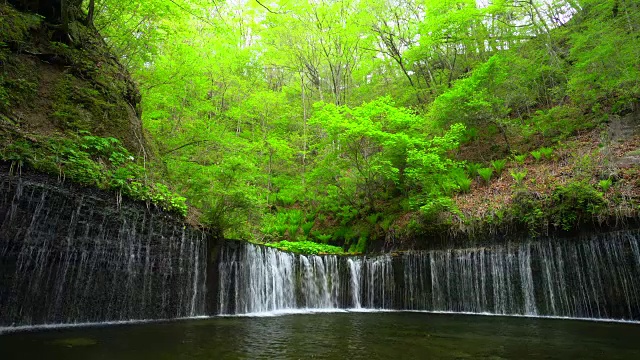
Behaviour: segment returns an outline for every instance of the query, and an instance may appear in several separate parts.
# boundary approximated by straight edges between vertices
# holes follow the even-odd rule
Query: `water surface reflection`
[[[221,317],[208,319],[131,325],[64,329],[7,334],[0,336],[0,346],[4,359],[136,359],[428,359],[603,359],[636,359],[640,353],[640,325],[636,324],[593,322],[585,321],[399,312],[369,313],[333,313],[268,317]]]

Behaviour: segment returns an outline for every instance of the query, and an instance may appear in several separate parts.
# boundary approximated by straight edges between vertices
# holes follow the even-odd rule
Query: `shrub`
[[[613,182],[611,179],[607,179],[605,180],[600,180],[598,184],[604,193],[606,193],[611,186],[612,186]]]
[[[362,234],[359,238],[357,243],[354,248],[350,248],[350,251],[356,253],[362,253],[366,250],[367,244],[367,234]]]
[[[449,183],[454,185],[450,186],[456,190],[454,191],[459,191],[465,193],[469,192],[471,187],[472,180],[462,168],[456,167],[450,172],[449,176],[450,180],[445,182]],[[453,194],[447,193],[445,190],[445,195],[451,195]]]
[[[309,236],[310,232],[314,225],[314,222],[305,222],[307,223],[303,223],[301,226],[303,233],[305,236]]]
[[[267,246],[277,248],[281,250],[305,254],[343,254],[344,250],[340,247],[330,245],[322,244],[317,243],[312,241],[301,241],[295,242],[283,240],[283,241],[272,243],[267,243],[263,245]]]
[[[554,151],[553,148],[545,147],[541,148],[540,147],[539,151],[543,157],[547,159],[551,159]]]
[[[342,226],[344,226],[354,220],[358,214],[358,210],[349,205],[344,205],[342,206],[341,206],[338,213],[337,214],[340,219],[341,219],[340,222]]]
[[[536,193],[523,189],[522,189],[515,192],[512,199],[511,216],[517,221],[526,225],[530,235],[534,236],[538,235],[540,230],[544,225],[546,216],[543,208],[546,202]]]
[[[367,222],[372,225],[374,225],[376,224],[378,220],[382,215],[381,213],[375,213],[366,217]]]
[[[586,218],[599,214],[606,206],[606,201],[601,193],[599,192],[589,184],[585,182],[573,182],[563,186],[557,187],[552,194],[552,218],[554,225],[561,227],[563,230],[568,231],[580,224]]]
[[[380,225],[384,231],[388,231],[392,224],[394,220],[394,218],[390,216],[386,216],[382,221]]]
[[[160,183],[156,183],[147,191],[143,189],[140,193],[141,197],[140,200],[148,200],[162,208],[163,210],[170,211],[175,211],[183,216],[187,216],[187,211],[186,198],[178,196],[170,191],[166,185]],[[131,195],[136,196],[136,193]]]
[[[525,163],[527,156],[526,154],[522,154],[520,155],[514,155],[514,160],[515,160],[517,164],[523,165]]]
[[[85,135],[73,139],[54,137],[49,137],[44,141],[32,140],[28,141],[22,140],[13,141],[4,146],[0,146],[0,159],[12,162],[11,170],[27,164],[37,170],[59,176],[81,184],[93,186],[103,189],[115,190],[132,199],[150,202],[166,211],[177,213],[184,217],[187,213],[186,199],[172,192],[166,185],[159,183],[147,183],[147,170],[135,163],[133,157],[117,138],[106,138],[89,135]]]
[[[430,197],[424,201],[424,205],[420,206],[420,211],[426,220],[431,220],[435,218],[440,213],[454,209],[454,204],[452,199],[448,197],[444,196],[436,196],[434,197]]]
[[[499,160],[495,160],[491,162],[491,164],[495,170],[497,174],[500,174],[504,169],[506,165],[506,159],[503,159]]]
[[[279,237],[284,237],[288,229],[288,226],[285,224],[275,224],[273,228],[277,235],[281,236]]]
[[[458,184],[460,187],[461,191],[465,193],[469,193],[471,190],[472,179],[458,179]]]
[[[306,221],[309,222],[314,222],[315,219],[319,217],[318,214],[314,213],[315,212],[310,212],[306,214]],[[322,219],[319,221],[323,221]]]
[[[29,142],[22,140],[18,140],[6,146],[0,153],[0,159],[11,162],[11,169],[17,168],[19,170],[27,163],[29,163],[32,159],[34,150]]]
[[[290,225],[287,227],[288,235],[290,240],[295,241],[297,237],[298,233],[298,229],[299,229],[298,225],[294,224],[295,225]]]
[[[480,168],[482,169],[478,169],[478,174],[484,179],[486,183],[489,183],[493,173],[493,169],[491,168]]]
[[[346,243],[350,243],[353,238],[357,235],[353,229],[353,228],[345,226],[342,226],[335,230],[332,235],[332,239],[335,241],[339,241],[342,240]]]
[[[469,193],[471,190],[472,179],[471,179],[467,177],[463,173],[464,177],[462,176],[457,177],[454,179],[456,183],[459,187],[460,191],[464,193]]]
[[[465,132],[462,139],[463,142],[470,142],[476,140],[479,136],[479,132],[477,128],[475,127],[468,127]]]
[[[542,156],[542,153],[538,150],[534,151],[532,151],[531,154],[534,158],[537,161],[541,160]]]
[[[460,191],[460,188],[455,179],[456,178],[443,178],[439,183],[439,189],[434,192],[449,197]]]
[[[470,163],[466,165],[467,174],[472,178],[478,175],[478,170],[482,168],[482,165],[478,163]]]
[[[297,226],[301,224],[303,219],[305,218],[304,215],[301,210],[293,209],[295,210],[289,210],[286,212],[288,219],[288,223],[291,225],[295,225]]]
[[[332,235],[330,234],[316,234],[315,236],[321,243],[326,244],[332,237]]]
[[[510,173],[511,175],[516,182],[517,185],[521,185],[523,181],[527,174],[527,169],[519,171],[511,170]]]

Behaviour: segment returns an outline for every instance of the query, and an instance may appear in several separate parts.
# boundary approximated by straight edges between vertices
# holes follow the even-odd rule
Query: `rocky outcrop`
[[[139,202],[118,201],[115,194],[59,182],[56,178],[32,173],[10,176],[6,168],[0,170],[0,310],[0,326],[115,321],[138,319],[162,319],[203,315],[207,312],[206,299],[207,264],[211,247],[217,243],[208,232],[187,225],[179,218]]]
[[[127,71],[110,52],[107,45],[95,29],[79,20],[71,20],[69,33],[62,38],[58,35],[60,26],[51,16],[42,16],[18,11],[10,5],[0,3],[0,45],[0,62],[1,66],[0,81],[0,135],[8,139],[17,137],[29,139],[35,136],[86,134],[117,138],[138,158],[153,159],[155,152],[153,142],[143,129],[140,108],[141,97],[137,87]],[[21,10],[39,8],[26,4]]]

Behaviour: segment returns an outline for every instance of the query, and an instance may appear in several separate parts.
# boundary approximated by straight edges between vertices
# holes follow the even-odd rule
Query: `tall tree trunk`
[[[302,71],[300,72],[301,86],[301,96],[303,111],[303,138],[302,161],[302,186],[306,195],[306,169],[307,139],[307,101],[305,91],[304,75]]]
[[[61,0],[61,10],[60,14],[61,14],[62,27],[65,34],[69,34],[69,0]]]
[[[88,13],[86,21],[87,26],[93,26],[94,17],[95,11],[95,0],[90,0],[89,4]]]

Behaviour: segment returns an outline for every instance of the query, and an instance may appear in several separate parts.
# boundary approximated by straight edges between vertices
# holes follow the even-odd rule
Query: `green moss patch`
[[[19,43],[24,41],[29,31],[39,26],[42,21],[42,17],[34,14],[23,13],[16,10],[12,7],[5,4],[0,3],[0,44]]]
[[[93,186],[107,190],[115,190],[120,194],[135,200],[146,201],[156,205],[164,210],[176,213],[184,217],[187,213],[186,199],[174,193],[164,184],[150,180],[146,169],[136,163],[134,158],[118,139],[111,137],[107,138],[88,135],[82,135],[72,139],[64,137],[51,137],[45,138],[33,136],[29,138],[14,136],[7,142],[0,145],[0,159],[11,163],[11,171],[19,171],[24,166],[28,166],[36,170],[55,175],[62,179],[69,179],[82,185]]]
[[[301,241],[293,242],[284,240],[279,242],[273,243],[267,243],[263,245],[273,247],[281,250],[304,254],[344,254],[343,248],[339,247],[325,244],[321,244],[310,241]]]

